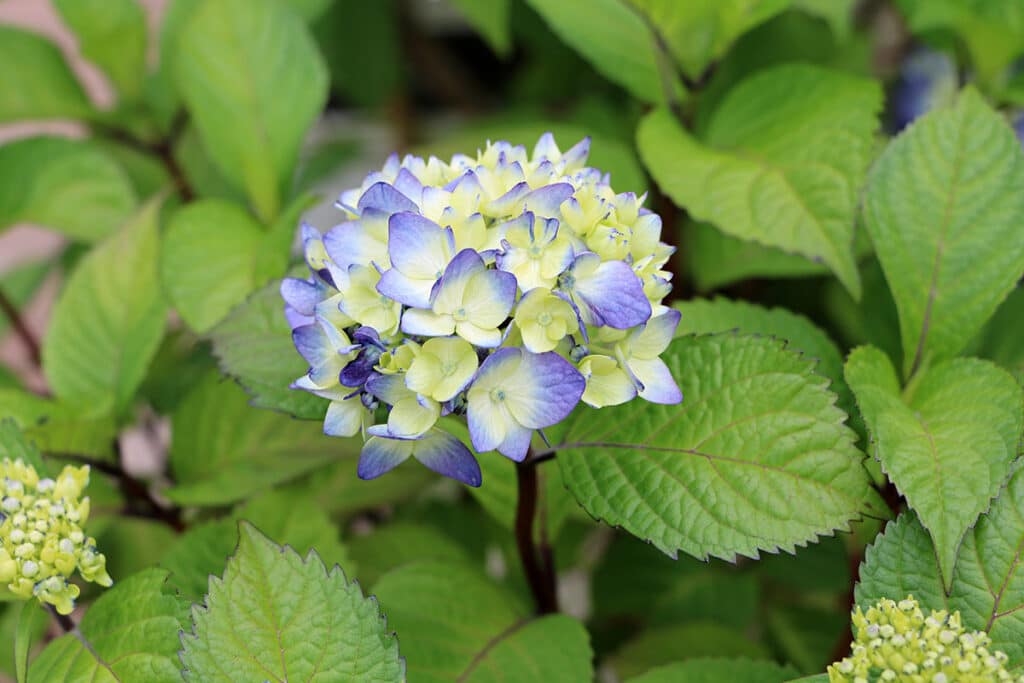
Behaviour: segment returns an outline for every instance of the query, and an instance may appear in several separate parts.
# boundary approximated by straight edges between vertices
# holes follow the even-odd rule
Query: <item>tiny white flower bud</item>
[[[30,561],[25,561],[22,565],[21,571],[22,575],[28,578],[34,577],[38,572],[39,566],[36,562],[29,560]]]

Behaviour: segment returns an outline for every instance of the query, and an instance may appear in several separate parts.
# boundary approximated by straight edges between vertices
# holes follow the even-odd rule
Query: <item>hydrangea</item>
[[[1006,670],[1007,654],[990,648],[990,637],[983,631],[967,631],[962,624],[959,612],[933,611],[926,617],[913,596],[897,602],[884,598],[865,612],[858,606],[853,614],[853,623],[856,633],[851,656],[830,666],[828,672],[830,683],[866,683],[877,681],[897,681],[903,683],[988,683],[999,681],[1024,683],[1024,675],[1014,676]]]
[[[53,605],[60,614],[70,614],[80,591],[78,586],[68,581],[76,570],[83,579],[109,587],[113,582],[105,570],[105,556],[97,552],[94,539],[86,536],[82,528],[89,515],[90,505],[88,497],[80,497],[89,480],[89,467],[66,466],[56,479],[40,478],[35,468],[19,460],[4,459],[0,464],[0,585],[5,585],[15,595],[25,599],[36,597],[41,603]]]
[[[296,347],[310,369],[292,385],[329,401],[323,431],[332,436],[365,436],[358,471],[363,479],[379,476],[411,457],[442,474],[475,486],[481,483],[480,468],[468,446],[440,426],[443,416],[466,416],[473,450],[479,453],[495,450],[517,462],[526,458],[535,433],[566,418],[580,401],[599,408],[639,398],[658,403],[675,404],[683,398],[665,363],[659,357],[673,337],[680,313],[661,304],[672,287],[665,266],[674,249],[660,241],[661,221],[634,193],[615,194],[607,175],[586,166],[589,138],[562,153],[550,133],[543,135],[532,152],[506,142],[490,143],[474,157],[456,155],[449,161],[392,155],[381,170],[367,176],[361,187],[341,193],[337,205],[345,219],[323,235],[306,224],[301,231],[309,279],[284,279],[281,290]]]

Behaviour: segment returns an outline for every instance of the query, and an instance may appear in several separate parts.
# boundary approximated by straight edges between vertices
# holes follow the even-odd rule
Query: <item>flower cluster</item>
[[[990,649],[991,641],[985,631],[965,631],[959,612],[933,611],[926,617],[915,599],[911,596],[898,602],[884,598],[865,612],[858,607],[852,616],[856,634],[851,656],[830,666],[828,670],[830,683],[867,683],[871,681],[898,681],[904,683],[990,683],[998,681],[1024,683],[1024,676],[1014,676],[1006,670],[1007,657],[1005,653]]]
[[[108,586],[113,582],[105,570],[105,557],[96,551],[95,539],[86,537],[82,528],[89,515],[89,499],[80,497],[89,480],[89,468],[66,466],[56,479],[40,478],[35,469],[19,460],[4,459],[0,464],[0,585],[5,585],[14,594],[27,600],[34,596],[42,603],[53,605],[60,614],[70,614],[80,587],[67,581],[76,569],[85,580]]]
[[[660,403],[678,403],[683,397],[660,355],[673,337],[680,313],[660,304],[671,288],[665,265],[673,249],[660,241],[661,222],[634,193],[615,194],[606,175],[586,166],[588,138],[562,153],[550,134],[543,135],[532,152],[505,142],[490,144],[474,158],[458,154],[449,161],[392,155],[381,171],[369,174],[360,188],[342,193],[337,204],[347,219],[324,235],[305,225],[301,236],[311,278],[284,280],[281,290],[296,347],[311,367],[293,386],[329,400],[324,430],[329,435],[367,437],[358,465],[361,478],[375,478],[412,456],[437,472],[474,486],[480,484],[480,467],[464,443],[436,425],[443,415],[466,415],[474,451],[497,451],[518,462],[526,457],[534,432],[562,421],[580,401],[596,407],[620,404],[637,397]]]

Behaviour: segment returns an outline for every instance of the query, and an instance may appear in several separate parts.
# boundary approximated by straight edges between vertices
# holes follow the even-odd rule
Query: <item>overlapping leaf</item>
[[[122,97],[129,100],[138,98],[142,91],[146,70],[147,27],[145,14],[141,5],[135,0],[55,0],[54,5],[69,28],[75,33],[81,53],[105,72]]]
[[[791,64],[765,69],[736,86],[714,112],[699,142],[682,128],[665,108],[649,114],[638,128],[637,139],[642,158],[661,188],[698,220],[709,221],[728,234],[824,262],[856,297],[861,287],[853,255],[854,222],[859,191],[870,160],[882,93],[875,82],[813,66]]]
[[[566,485],[591,515],[623,528],[673,556],[680,549],[699,558],[713,556],[731,560],[738,555],[756,557],[760,551],[793,550],[798,546],[845,527],[867,508],[880,507],[870,489],[862,455],[853,445],[854,433],[846,427],[825,379],[813,373],[813,363],[772,339],[725,334],[675,339],[663,357],[683,392],[683,405],[667,406],[637,401],[608,410],[580,409],[557,451]]]
[[[0,27],[0,64],[5,65],[0,74],[0,123],[25,119],[80,118],[90,114],[92,107],[82,88],[72,73],[57,46],[41,36],[31,32],[5,25]]]
[[[961,351],[1024,274],[1024,240],[1019,239],[1019,229],[1024,219],[1024,161],[1019,142],[1001,116],[990,108],[976,91],[968,87],[952,108],[935,111],[925,116],[890,144],[872,172],[865,203],[865,221],[898,307],[904,352],[903,372],[907,376],[929,359],[933,362],[948,358]]]
[[[961,540],[1005,482],[1018,451],[1024,408],[1022,389],[1008,373],[989,362],[973,359],[955,359],[929,368],[902,393],[894,367],[882,352],[869,346],[855,350],[847,360],[846,375],[871,434],[873,451],[892,481],[916,511],[935,542],[943,575],[949,585]]]

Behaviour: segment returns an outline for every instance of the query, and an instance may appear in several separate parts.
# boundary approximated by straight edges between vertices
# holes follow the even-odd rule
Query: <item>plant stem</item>
[[[41,358],[40,345],[31,331],[25,322],[18,309],[2,290],[0,290],[0,308],[9,320],[15,332],[27,349],[33,364],[37,367],[41,367]]]
[[[537,614],[550,614],[558,611],[554,566],[550,547],[546,543],[538,550],[534,537],[533,528],[537,510],[538,482],[536,463],[531,462],[532,451],[524,461],[516,464],[517,480],[517,505],[515,523],[515,531],[517,547],[526,577],[535,601]]]
[[[57,612],[53,605],[47,605],[48,610],[56,620],[63,630],[67,633],[71,633],[76,629],[76,625],[69,615],[63,615]]]

